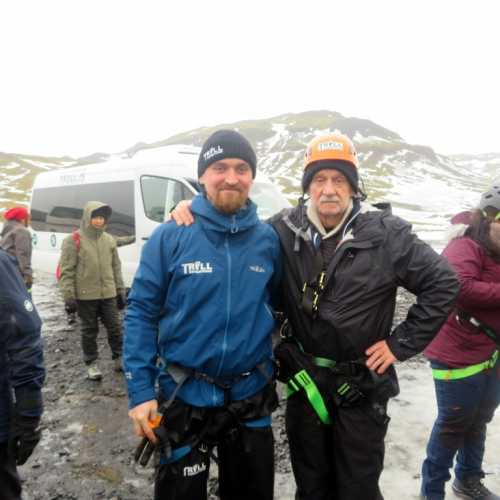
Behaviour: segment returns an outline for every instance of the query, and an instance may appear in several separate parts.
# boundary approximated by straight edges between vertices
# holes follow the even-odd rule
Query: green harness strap
[[[318,416],[322,423],[328,425],[332,423],[332,420],[326,407],[326,405],[317,386],[305,369],[303,369],[294,375],[287,383],[287,398],[297,392],[302,388],[305,392],[309,402]],[[335,361],[328,358],[318,357],[314,357],[313,359],[316,366],[326,368],[332,368],[336,365]],[[297,342],[300,349],[305,352],[301,344]]]
[[[323,424],[331,424],[332,422],[326,406],[317,386],[306,371],[307,370],[301,370],[290,379],[287,385],[287,398],[296,392],[303,388],[311,405],[317,414]]]
[[[450,369],[432,369],[433,378],[440,380],[456,380],[461,379],[472,376],[483,371],[488,369],[493,368],[497,361],[499,356],[499,351],[496,349],[491,358],[483,362],[473,365],[462,368]]]
[[[328,358],[316,357],[314,357],[314,362],[316,366],[326,368],[332,368],[336,365],[335,361]]]

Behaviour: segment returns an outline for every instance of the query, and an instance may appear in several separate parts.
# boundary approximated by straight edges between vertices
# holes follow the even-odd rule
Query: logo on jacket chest
[[[261,266],[257,265],[250,265],[249,267],[250,271],[252,271],[258,273],[265,273],[265,269]]]
[[[184,274],[191,274],[212,273],[213,269],[209,262],[204,263],[200,261],[196,261],[194,262],[181,264]]]

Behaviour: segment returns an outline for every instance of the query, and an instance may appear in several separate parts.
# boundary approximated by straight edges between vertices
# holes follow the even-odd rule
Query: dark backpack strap
[[[488,325],[479,320],[469,313],[461,309],[457,308],[455,317],[458,322],[462,324],[466,323],[474,327],[487,336],[498,346],[500,347],[500,333],[495,330]]]

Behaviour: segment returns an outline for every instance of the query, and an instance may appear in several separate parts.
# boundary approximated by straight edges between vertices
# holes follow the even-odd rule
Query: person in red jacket
[[[427,455],[422,467],[421,499],[440,500],[445,499],[445,484],[450,478],[449,470],[456,454],[455,477],[452,487],[455,494],[464,499],[494,500],[500,497],[489,491],[481,481],[484,477],[482,466],[486,436],[486,426],[491,421],[500,401],[500,365],[499,361],[500,319],[500,181],[482,195],[478,209],[469,214],[466,218],[454,218],[455,234],[442,253],[458,274],[461,286],[455,310],[451,313],[436,337],[424,352],[431,363],[436,393],[438,412],[427,447]]]
[[[17,206],[7,210],[3,214],[6,221],[0,235],[0,247],[16,258],[18,267],[28,290],[30,293],[33,281],[33,275],[31,265],[32,243],[31,234],[28,228],[30,220],[30,215],[27,209],[21,206]]]

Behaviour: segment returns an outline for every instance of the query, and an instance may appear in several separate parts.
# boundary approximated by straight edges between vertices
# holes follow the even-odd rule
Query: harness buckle
[[[325,283],[326,275],[325,271],[322,271],[319,276],[318,281],[318,289],[321,291],[323,291],[325,287]]]

